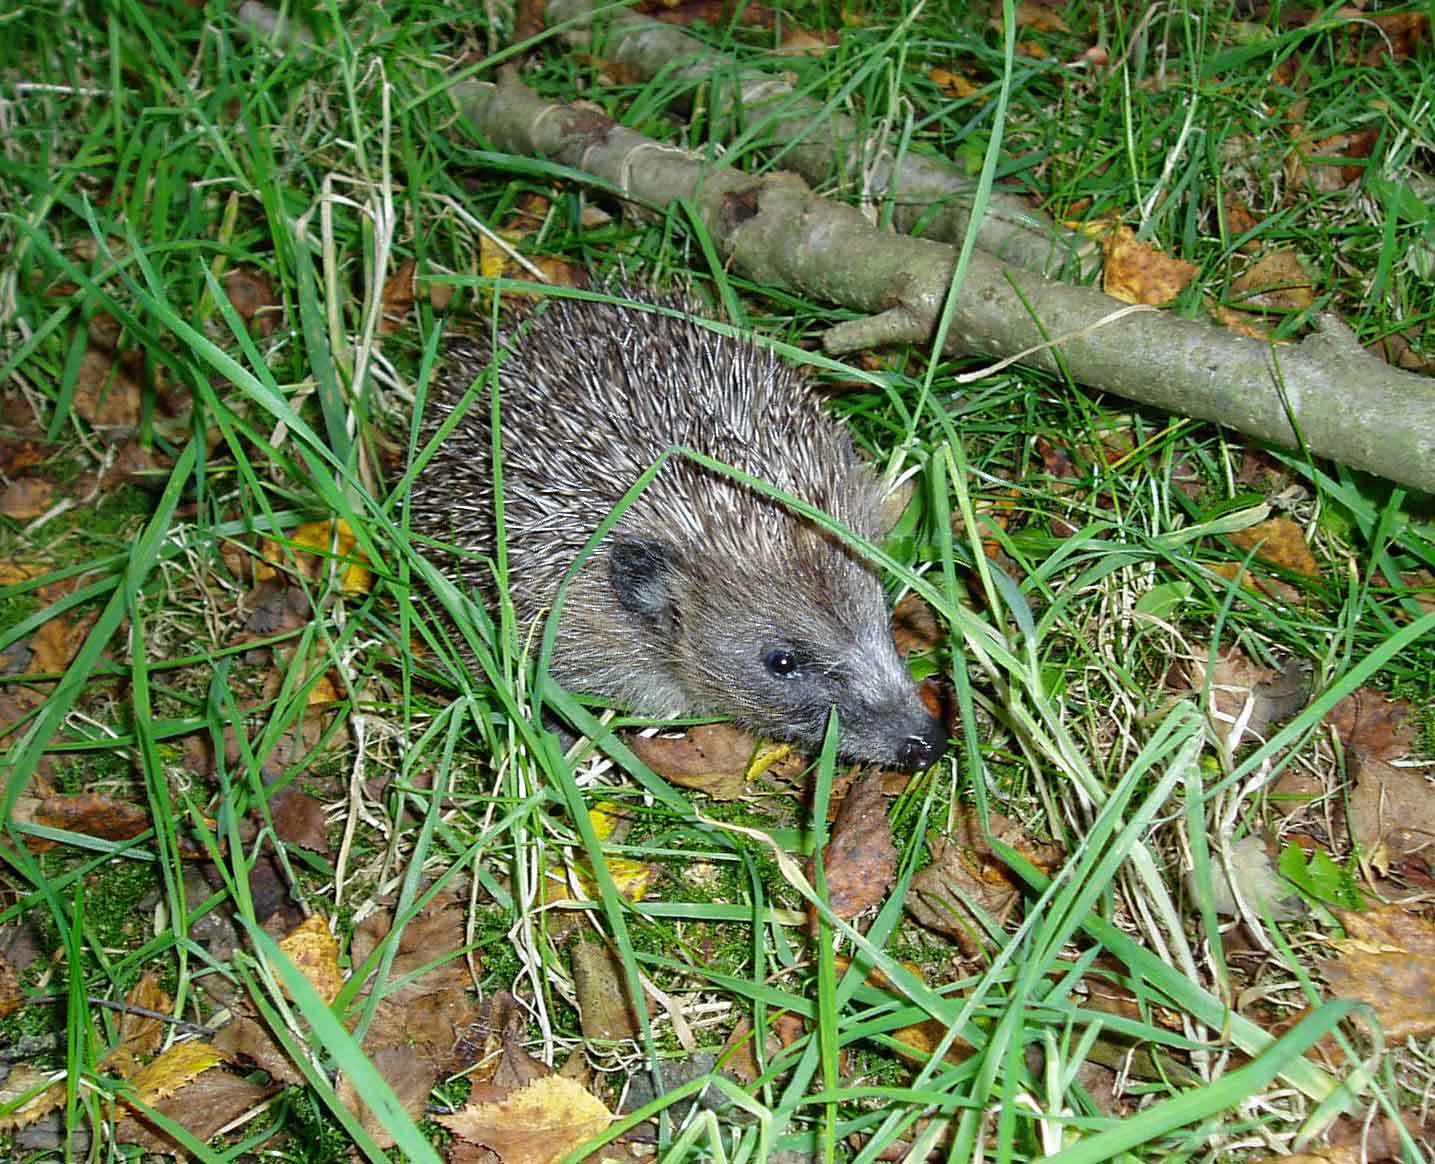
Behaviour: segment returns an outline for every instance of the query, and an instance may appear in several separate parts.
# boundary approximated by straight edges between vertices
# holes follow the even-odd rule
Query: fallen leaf
[[[338,962],[339,948],[325,918],[317,914],[311,914],[279,941],[280,949],[303,974],[327,1005],[333,1002],[343,984],[343,975]]]
[[[851,787],[842,802],[832,826],[830,840],[822,856],[829,905],[837,916],[848,919],[881,902],[892,885],[896,867],[897,851],[892,840],[881,772],[872,771],[863,774]]]
[[[149,1105],[186,1130],[201,1143],[209,1140],[221,1129],[255,1108],[272,1093],[273,1089],[247,1080],[227,1071],[207,1071],[172,1095]],[[137,1144],[152,1152],[188,1158],[188,1152],[160,1128],[149,1124],[141,1113],[133,1112],[116,1126],[115,1136],[116,1142]]]
[[[1286,581],[1269,575],[1253,573],[1243,562],[1208,562],[1203,564],[1210,572],[1229,582],[1234,582],[1247,592],[1277,603],[1290,606],[1299,605],[1303,599],[1301,591]]]
[[[552,1073],[551,1069],[528,1054],[523,1047],[527,1017],[514,996],[501,990],[486,999],[476,1017],[463,1031],[454,1048],[453,1063],[455,1071],[475,1067],[467,1073],[476,1084],[497,1087],[503,1094]]]
[[[1315,301],[1314,284],[1295,249],[1286,248],[1266,253],[1232,281],[1230,290],[1235,303],[1243,308],[1292,314],[1311,309]]]
[[[1262,220],[1256,217],[1244,199],[1231,190],[1225,194],[1224,204],[1227,231],[1233,239],[1246,234],[1259,226]],[[1254,238],[1243,244],[1242,249],[1251,249],[1260,245]]]
[[[0,1132],[14,1131],[31,1125],[66,1102],[66,1080],[63,1074],[38,1069],[24,1063],[16,1063],[0,1083],[0,1108],[6,1109],[0,1116]],[[21,1097],[30,1096],[20,1104]]]
[[[52,618],[40,626],[29,641],[33,654],[28,671],[32,674],[57,674],[65,670],[83,645],[98,616],[97,611],[72,617],[63,615]]]
[[[106,840],[128,840],[152,828],[151,816],[146,808],[124,800],[95,793],[85,793],[71,796],[53,796],[40,799],[34,808],[33,819],[36,824]]]
[[[1256,559],[1306,577],[1319,577],[1320,570],[1299,525],[1287,518],[1275,517],[1228,535],[1232,544],[1244,551],[1250,551],[1254,546]]]
[[[1324,1139],[1331,1149],[1346,1152],[1352,1164],[1395,1164],[1405,1159],[1399,1123],[1417,1144],[1423,1140],[1428,1143],[1435,1134],[1435,1113],[1426,1108],[1423,1112],[1407,1111],[1400,1113],[1400,1123],[1383,1113],[1371,1118],[1365,1114],[1359,1116],[1339,1115],[1325,1133]]]
[[[0,489],[0,515],[22,522],[27,522],[47,512],[54,503],[55,483],[40,477],[27,476],[6,482]]]
[[[255,585],[239,602],[237,612],[249,611],[241,623],[242,632],[239,641],[251,638],[267,638],[296,630],[308,623],[312,613],[308,596],[303,588],[279,576],[272,576]]]
[[[953,938],[967,957],[977,957],[990,946],[983,923],[971,912],[970,902],[991,920],[1002,925],[1020,903],[1024,884],[1015,878],[996,855],[981,827],[981,818],[973,811],[959,815],[952,834],[933,843],[931,863],[913,878],[904,906],[919,924]],[[1045,872],[1053,872],[1063,859],[1059,846],[1038,844],[1017,823],[992,812],[987,816],[992,834]]]
[[[429,1094],[438,1081],[439,1075],[430,1063],[423,1061],[409,1047],[390,1045],[369,1052],[370,1062],[389,1085],[404,1110],[416,1120],[422,1118]],[[374,1111],[361,1098],[349,1077],[345,1075],[340,1080],[337,1090],[340,1101],[351,1111],[357,1114],[363,1127],[381,1148],[387,1150],[397,1143],[384,1122],[382,1114]]]
[[[340,518],[304,523],[294,528],[284,543],[266,537],[260,544],[261,562],[255,565],[255,579],[262,581],[279,576],[284,570],[296,569],[309,581],[320,582],[331,569],[340,592],[350,595],[365,594],[372,588],[373,579],[366,555],[356,549],[357,540],[347,522]]]
[[[1210,691],[1205,709],[1215,731],[1229,748],[1235,748],[1249,735],[1263,738],[1274,723],[1291,715],[1305,703],[1305,678],[1303,670],[1292,661],[1280,672],[1253,663],[1238,647],[1221,653],[1210,666],[1205,660],[1187,662],[1181,675],[1189,689],[1197,692]]]
[[[117,1044],[136,1058],[146,1058],[157,1053],[161,1047],[168,1024],[150,1015],[126,1011],[120,1015]],[[152,972],[146,971],[126,995],[126,1006],[167,1015],[173,1008],[173,1001],[160,985],[158,979]]]
[[[462,1139],[491,1148],[507,1164],[551,1164],[605,1129],[613,1118],[606,1108],[584,1088],[557,1075],[542,1078],[494,1103],[470,1104],[454,1115],[437,1115],[436,1120]]]
[[[1397,768],[1382,760],[1364,757],[1360,752],[1351,752],[1350,772],[1357,784],[1349,794],[1348,820],[1351,836],[1373,865],[1383,870],[1410,856],[1435,851],[1435,796],[1430,781],[1417,769]]]
[[[1106,257],[1103,275],[1103,288],[1108,295],[1127,303],[1160,306],[1173,301],[1191,281],[1199,270],[1199,265],[1162,254],[1153,244],[1138,242],[1130,228],[1122,226],[1102,240]]]
[[[136,1098],[147,1106],[153,1106],[202,1074],[226,1060],[223,1052],[208,1043],[196,1039],[173,1044],[166,1052],[144,1067],[131,1081]]]
[[[1229,917],[1240,916],[1237,894],[1256,917],[1263,917],[1268,911],[1276,921],[1289,920],[1304,916],[1307,910],[1303,900],[1292,886],[1278,873],[1264,837],[1252,832],[1230,846],[1230,869],[1213,855],[1212,866],[1213,881],[1197,882],[1194,868],[1186,873],[1187,890],[1193,896],[1199,896],[1204,888],[1211,893],[1213,906],[1218,914]]]
[[[1387,1045],[1398,1045],[1409,1039],[1426,1039],[1435,1033],[1435,924],[1392,904],[1362,913],[1340,910],[1334,911],[1349,935],[1332,941],[1340,957],[1321,963],[1331,997],[1355,999],[1372,1007],[1380,1019]]]
[[[904,657],[915,652],[935,650],[947,641],[933,608],[919,595],[911,591],[896,604],[891,617],[891,627],[894,641],[900,655]]]
[[[1058,13],[1052,8],[1032,0],[1019,0],[1015,14],[1015,23],[1018,28],[1038,32],[1061,33],[1070,32],[1069,28]],[[990,23],[1000,29],[1002,18],[1002,5],[994,2],[991,6]]]
[[[680,737],[634,737],[629,742],[636,755],[655,772],[673,784],[703,792],[717,800],[737,800],[744,794],[747,772],[757,747],[757,740],[729,723],[696,726]]]
[[[1379,129],[1373,126],[1356,131],[1338,133],[1313,142],[1301,144],[1287,157],[1284,169],[1288,184],[1295,190],[1308,186],[1316,193],[1332,193],[1360,181],[1367,173],[1367,164],[1379,135]]]
[[[834,45],[836,40],[830,40],[801,27],[789,27],[782,37],[781,43],[775,51],[776,56],[808,56],[815,57],[825,55]]]
[[[621,958],[605,944],[581,938],[572,947],[572,971],[582,1032],[587,1039],[617,1040],[637,1038],[641,1032],[641,1023],[630,996]]]
[[[1389,700],[1382,692],[1364,686],[1346,696],[1327,713],[1325,720],[1336,732],[1344,748],[1372,759],[1387,760],[1404,756],[1413,748],[1415,740],[1415,722],[1412,716],[1414,708],[1407,699]]]
[[[469,989],[472,984],[470,968],[458,953],[466,945],[464,908],[457,899],[447,893],[439,895],[403,928],[389,971],[390,983],[403,981],[403,985],[386,987],[364,1040],[364,1048],[371,1052],[386,1046],[405,1047],[432,1076],[430,1085],[453,1068],[456,1047],[463,1032],[475,1022],[480,1010]],[[385,909],[371,915],[356,929],[350,944],[350,960],[357,969],[369,964],[380,941],[391,937],[391,910]],[[375,986],[370,980],[358,997],[366,999]]]
[[[267,1029],[247,1015],[240,1015],[223,1026],[211,1042],[231,1060],[246,1059],[269,1075],[274,1082],[286,1086],[300,1086],[304,1077],[290,1060],[286,1052]]]
[[[54,450],[55,446],[27,439],[16,439],[0,438],[0,474],[7,476],[17,476],[29,469],[44,462]]]
[[[324,808],[321,802],[291,785],[277,793],[270,801],[269,807],[277,837],[284,842],[326,855],[330,852]]]
[[[385,282],[381,295],[381,317],[377,327],[378,335],[390,336],[398,333],[412,309],[414,298],[414,278],[416,267],[414,260],[407,258]]]
[[[252,333],[262,337],[271,336],[279,324],[281,303],[268,277],[260,272],[243,268],[237,268],[230,271],[225,280],[225,294],[237,313]]]
[[[8,958],[0,954],[0,1018],[6,1017],[21,1009],[24,1004],[24,996],[18,971]]]
[[[960,100],[976,97],[981,91],[982,87],[964,75],[941,67],[931,67],[927,78],[940,89],[944,95]]]
[[[139,383],[123,368],[113,352],[89,346],[81,358],[73,401],[74,410],[96,430],[132,430],[138,427],[141,410],[141,392]]]

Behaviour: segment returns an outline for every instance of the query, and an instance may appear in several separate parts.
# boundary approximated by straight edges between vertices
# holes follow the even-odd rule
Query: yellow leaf
[[[305,919],[280,941],[280,948],[300,970],[326,1003],[332,1003],[343,984],[343,975],[338,963],[339,947],[324,918],[316,914]]]
[[[29,1095],[20,1106],[0,1117],[0,1132],[8,1132],[31,1125],[65,1102],[65,1076],[39,1070],[26,1064],[16,1064],[0,1084],[0,1105],[7,1106]]]
[[[454,1114],[435,1118],[461,1139],[488,1147],[506,1164],[551,1164],[606,1128],[613,1118],[604,1105],[579,1084],[560,1075],[545,1076],[493,1103],[471,1105]]]
[[[225,1059],[225,1054],[210,1044],[200,1041],[188,1041],[175,1044],[167,1051],[137,1073],[132,1080],[136,1098],[147,1106],[153,1106]]]

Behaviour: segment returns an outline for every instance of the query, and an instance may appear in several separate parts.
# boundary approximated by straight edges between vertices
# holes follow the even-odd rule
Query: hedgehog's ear
[[[677,569],[678,557],[676,549],[671,543],[658,538],[620,535],[614,537],[608,552],[610,579],[619,604],[625,610],[666,628],[675,622],[674,596],[671,583]]]

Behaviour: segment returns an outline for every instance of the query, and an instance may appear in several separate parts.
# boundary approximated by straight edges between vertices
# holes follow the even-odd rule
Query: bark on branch
[[[864,134],[850,118],[796,92],[779,74],[716,51],[679,28],[627,10],[608,11],[596,36],[592,20],[596,0],[550,0],[545,13],[549,27],[567,26],[565,40],[588,46],[601,39],[604,58],[646,80],[661,75],[687,87],[707,86],[706,108],[733,136],[758,132],[780,150],[780,164],[801,174],[812,186],[822,186],[834,173],[859,174],[863,198],[890,199],[893,225],[902,233],[959,243],[968,231],[975,183],[944,158],[912,151],[900,154]],[[1054,277],[1090,278],[1100,270],[1100,250],[1092,241],[1058,225],[1019,196],[999,190],[993,192],[978,228],[978,246],[1003,260]]]
[[[1061,361],[1075,381],[1180,414],[1207,419],[1288,448],[1300,447],[1295,426],[1312,452],[1435,493],[1435,382],[1391,368],[1361,350],[1351,333],[1331,321],[1298,345],[1278,348],[1164,313],[1141,313],[1106,322],[1122,304],[1097,290],[1057,282],[976,251],[961,289],[947,346],[954,352],[1000,359],[1057,338]],[[899,340],[922,342],[931,337],[954,270],[956,252],[949,245],[877,230],[854,208],[819,198],[794,173],[755,178],[715,166],[613,123],[601,114],[541,100],[513,80],[497,86],[466,82],[453,90],[475,132],[506,152],[548,158],[607,181],[637,203],[663,208],[681,198],[695,206],[723,257],[755,282],[797,290],[868,313],[868,318],[829,331],[823,342],[832,353]],[[1051,348],[1023,358],[1028,365],[1058,371]]]

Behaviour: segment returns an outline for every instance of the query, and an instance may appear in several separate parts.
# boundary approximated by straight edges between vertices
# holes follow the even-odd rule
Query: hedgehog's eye
[[[801,670],[801,666],[798,658],[794,652],[786,648],[778,648],[769,652],[765,659],[765,666],[772,675],[787,679],[799,677]]]

